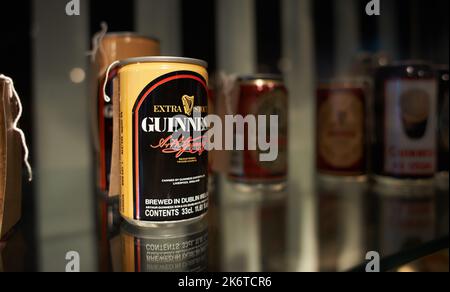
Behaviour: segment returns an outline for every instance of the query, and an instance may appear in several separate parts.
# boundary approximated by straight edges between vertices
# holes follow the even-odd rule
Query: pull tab
[[[109,103],[110,101],[111,103],[111,97],[108,96],[106,92],[106,88],[109,81],[109,77],[110,73],[113,69],[121,63],[119,61],[115,61],[107,68],[104,81],[103,84],[103,93],[105,102]]]
[[[15,119],[14,119],[12,127],[14,131],[20,135],[21,140],[24,150],[24,162],[26,166],[28,173],[30,182],[33,178],[33,174],[31,166],[29,162],[29,150],[24,132],[17,126],[22,116],[23,111],[23,107],[19,96],[16,90],[15,91],[14,83],[12,79],[4,75],[0,74],[0,79],[4,79],[9,86],[9,99],[15,98],[18,105],[18,113]]]

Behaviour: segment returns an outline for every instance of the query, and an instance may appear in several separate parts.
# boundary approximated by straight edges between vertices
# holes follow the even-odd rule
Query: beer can
[[[319,173],[323,175],[349,177],[361,177],[367,175],[367,118],[366,110],[367,96],[367,87],[363,82],[356,79],[334,81],[320,86],[317,92],[317,108],[316,119],[317,168]]]
[[[127,221],[140,226],[151,226],[163,223],[171,223],[198,219],[207,213],[208,205],[208,155],[202,142],[207,131],[206,118],[208,111],[208,76],[206,62],[194,59],[171,57],[147,57],[130,59],[120,62],[118,73],[120,84],[120,117],[121,147],[120,151],[121,173],[121,214]],[[184,135],[178,135],[182,131]]]
[[[96,139],[97,149],[96,153],[97,171],[97,185],[101,193],[113,197],[119,195],[119,170],[118,172],[119,142],[118,109],[116,109],[116,122],[114,122],[114,97],[111,103],[105,103],[103,93],[103,84],[107,67],[115,61],[134,57],[160,55],[160,45],[157,39],[141,36],[134,33],[122,32],[124,33],[110,33],[105,35],[100,42],[99,47],[95,56],[95,77],[98,85],[96,105],[92,107],[97,109],[95,115]],[[117,72],[113,71],[110,75],[106,90],[107,94],[112,97],[118,94],[118,89]]]
[[[249,189],[262,187],[266,189],[282,190],[285,186],[288,170],[287,158],[288,154],[288,92],[280,75],[259,74],[258,75],[242,76],[237,79],[238,94],[237,109],[236,114],[245,118],[249,116],[254,116],[258,124],[258,116],[265,116],[267,124],[265,134],[269,136],[270,131],[278,131],[278,157],[273,161],[260,161],[260,155],[268,151],[261,150],[259,146],[256,150],[250,150],[249,143],[252,139],[259,141],[259,130],[254,133],[249,133],[249,129],[245,127],[238,127],[235,131],[234,135],[235,141],[239,140],[244,141],[244,151],[236,150],[232,152],[231,157],[229,173],[230,179],[238,186]],[[270,123],[270,116],[278,116],[278,126],[275,130]],[[257,129],[261,126],[257,124]]]
[[[168,228],[156,228],[144,229],[124,223],[121,229],[122,255],[122,272],[206,272],[208,263],[208,225],[204,219],[187,225],[175,225]]]
[[[375,79],[375,141],[373,147],[371,164],[375,175],[378,179],[391,178],[405,180],[430,179],[434,177],[437,169],[437,97],[438,91],[435,71],[427,63],[418,61],[409,61],[411,62],[400,63],[378,69]]]
[[[449,71],[448,66],[438,66],[439,89],[438,112],[438,126],[439,124],[438,139],[439,158],[438,171],[442,174],[446,174],[448,179],[449,165]]]

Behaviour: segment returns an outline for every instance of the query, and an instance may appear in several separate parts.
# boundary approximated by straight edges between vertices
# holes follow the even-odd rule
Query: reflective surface
[[[123,263],[111,266],[104,265],[100,270],[111,271],[180,271],[271,272],[294,271],[300,259],[293,257],[288,242],[292,229],[288,222],[289,191],[277,193],[246,189],[228,182],[226,178],[215,177],[215,190],[212,194],[208,218],[195,223],[162,229],[140,230],[125,223],[112,225],[109,233],[110,239],[99,247],[109,246],[111,252],[106,254],[101,262]],[[318,244],[318,271],[346,271],[364,263],[367,252],[376,251],[384,258],[412,250],[434,240],[448,236],[448,191],[429,183],[408,185],[404,183],[395,183],[384,185],[355,180],[349,180],[334,178],[319,178],[317,182],[317,222],[310,222],[319,227],[312,240]],[[111,208],[109,218],[118,218],[114,212],[115,208]],[[308,234],[298,234],[294,237],[308,236]]]
[[[313,234],[298,232],[290,225],[288,210],[294,195],[288,191],[276,193],[259,190],[248,191],[233,185],[225,178],[216,176],[212,190],[209,214],[202,220],[188,224],[182,224],[155,229],[141,229],[128,225],[119,217],[117,200],[98,199],[98,231],[91,235],[97,237],[98,263],[97,271],[154,272],[159,271],[184,272],[218,271],[235,272],[263,272],[296,271],[306,257],[297,251],[307,250],[291,239],[300,238],[299,242],[313,242],[311,254],[316,255],[317,268],[310,271],[348,271],[365,264],[367,251],[377,251],[382,258],[393,258],[402,263],[402,257],[412,257],[407,253],[438,239],[448,238],[449,231],[448,204],[448,183],[441,183],[441,187],[431,184],[407,184],[392,183],[384,185],[361,181],[322,177],[317,180],[316,193],[310,195],[316,198],[316,222],[304,222],[308,225],[317,226]],[[20,225],[1,245],[0,271],[25,271],[27,257],[35,247],[30,247],[24,239]],[[424,264],[396,267],[394,271],[422,270],[445,271],[443,262],[448,263],[448,252],[432,257],[438,261],[429,260]],[[300,207],[297,212],[306,212]]]
[[[449,251],[447,248],[446,250],[430,255],[415,261],[402,266],[395,270],[397,272],[449,272],[449,264],[448,266],[449,258]]]

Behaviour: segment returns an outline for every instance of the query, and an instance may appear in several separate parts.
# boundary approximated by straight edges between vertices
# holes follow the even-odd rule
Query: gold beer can
[[[165,223],[184,222],[199,219],[207,213],[208,205],[208,156],[203,143],[207,131],[206,118],[208,114],[208,82],[207,63],[201,60],[173,57],[148,57],[130,59],[120,62],[118,72],[120,87],[120,122],[121,204],[121,214],[128,222],[140,226],[152,226]],[[182,131],[183,135],[178,135]]]

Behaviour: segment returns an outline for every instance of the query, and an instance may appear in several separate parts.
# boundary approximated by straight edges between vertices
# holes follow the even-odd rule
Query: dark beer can
[[[404,63],[400,63],[378,69],[375,79],[375,140],[372,153],[372,164],[374,173],[378,178],[411,179],[432,179],[437,171],[437,104],[438,89],[435,71],[427,63],[418,61],[411,61]]]
[[[141,226],[150,227],[160,224],[169,224],[197,220],[205,216],[208,210],[208,155],[204,142],[208,128],[206,118],[208,114],[208,83],[207,62],[195,59],[172,57],[146,57],[123,60],[119,63],[118,75],[120,86],[120,130],[121,194],[120,203],[121,215],[130,223]]]
[[[236,115],[244,117],[254,117],[257,122],[257,127],[259,130],[259,117],[266,116],[266,133],[268,141],[270,131],[278,131],[278,157],[273,161],[260,161],[261,154],[266,152],[257,147],[257,150],[250,150],[249,144],[252,140],[255,142],[259,141],[261,133],[257,130],[256,132],[250,132],[249,128],[245,127],[237,127],[241,129],[235,129],[235,141],[239,140],[244,141],[244,151],[236,150],[232,151],[230,165],[229,176],[231,180],[243,186],[256,187],[262,187],[274,189],[283,189],[287,178],[288,168],[287,158],[288,154],[288,92],[280,75],[259,75],[243,76],[238,78],[237,85],[239,94]],[[271,126],[270,116],[278,116],[278,125],[276,129]]]
[[[320,86],[317,92],[317,111],[316,115],[317,131],[316,135],[317,151],[317,169],[320,174],[334,176],[352,176],[357,177],[367,175],[367,134],[366,136],[367,122],[366,106],[367,100],[367,87],[363,81],[349,79],[347,80],[339,80]]]

